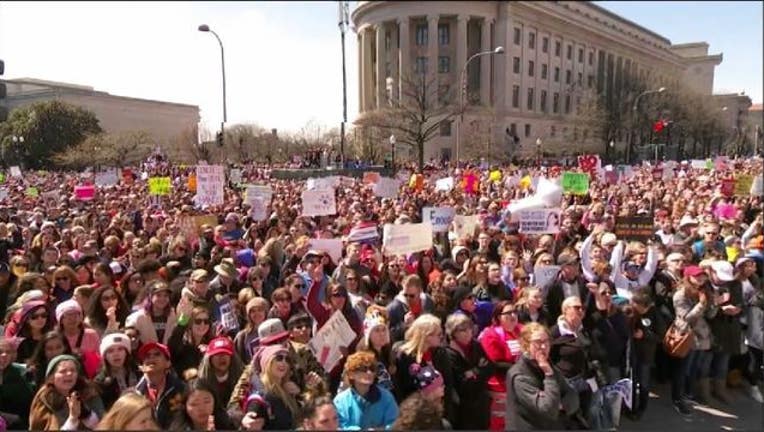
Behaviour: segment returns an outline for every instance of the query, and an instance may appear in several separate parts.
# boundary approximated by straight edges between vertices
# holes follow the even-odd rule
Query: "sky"
[[[220,49],[214,35],[197,31],[199,24],[208,24],[222,39],[225,51],[228,123],[255,123],[268,129],[276,128],[282,131],[297,131],[309,122],[330,127],[338,126],[342,115],[341,49],[337,3],[332,2],[0,2],[0,59],[5,60],[5,78],[33,78],[87,85],[117,95],[199,105],[203,124],[215,131],[222,119],[222,103]],[[714,87],[715,93],[744,92],[756,103],[762,103],[762,2],[595,2],[600,5],[677,43],[707,41],[710,53],[723,53],[725,59],[716,69]],[[352,123],[358,108],[357,46],[355,34],[351,29],[346,36],[348,119]]]

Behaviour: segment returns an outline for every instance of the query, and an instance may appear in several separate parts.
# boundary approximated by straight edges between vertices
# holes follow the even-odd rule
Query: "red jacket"
[[[487,355],[490,360],[497,364],[496,372],[488,381],[488,389],[493,392],[506,393],[506,375],[508,368],[522,356],[519,343],[519,336],[523,325],[517,324],[513,332],[507,332],[499,325],[493,325],[485,328],[480,335],[478,339]]]

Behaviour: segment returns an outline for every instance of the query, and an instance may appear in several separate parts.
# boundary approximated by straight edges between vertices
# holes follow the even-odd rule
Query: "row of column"
[[[392,87],[392,97],[396,101],[405,90],[401,75],[413,70],[411,62],[411,27],[409,18],[400,18],[393,23],[381,23],[363,27],[358,31],[359,53],[359,63],[360,107],[362,111],[379,108],[388,103],[388,78],[385,67],[390,53],[391,67],[390,76]],[[463,84],[457,82],[466,63],[468,51],[467,42],[467,30],[470,17],[466,15],[458,15],[456,19],[456,31],[450,35],[455,44],[456,52],[451,67],[450,73],[459,87],[458,91],[464,91]],[[438,79],[439,57],[439,37],[438,28],[440,16],[431,14],[427,18],[428,34],[427,49],[428,67],[428,82]],[[486,106],[491,104],[491,56],[482,56],[480,71],[480,102]],[[489,18],[482,18],[480,52],[493,49],[491,42],[491,25],[494,21]],[[390,30],[389,50],[385,50],[385,36],[388,29]],[[375,50],[376,66],[372,60],[372,50]]]

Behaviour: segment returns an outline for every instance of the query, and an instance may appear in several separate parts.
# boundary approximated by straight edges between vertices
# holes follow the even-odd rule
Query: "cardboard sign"
[[[446,178],[440,179],[436,181],[435,190],[438,191],[442,191],[447,192],[453,189],[454,184],[454,180],[453,177],[448,177]]]
[[[385,255],[404,255],[410,253],[422,251],[432,248],[433,242],[433,228],[431,224],[426,222],[418,224],[404,224],[400,225],[394,224],[385,224],[383,228],[383,248]]]
[[[374,184],[378,182],[381,177],[379,173],[377,172],[364,172],[363,179],[364,180],[362,180],[364,184]]]
[[[217,165],[199,165],[196,167],[197,189],[195,200],[196,206],[200,206],[209,205],[207,206],[222,205],[224,202],[224,196],[225,174],[224,167]]]
[[[455,215],[453,222],[454,226],[454,230],[458,237],[462,238],[469,235],[470,236],[474,235],[475,229],[479,224],[479,215],[464,216],[466,215]]]
[[[10,169],[10,175],[13,177],[22,177],[22,174],[20,168],[17,166],[12,166]]]
[[[561,267],[556,265],[542,265],[534,267],[534,285],[542,288],[543,296],[546,297],[546,293],[549,285],[554,281],[556,277],[559,273]]]
[[[586,195],[589,190],[589,177],[587,174],[583,173],[563,172],[562,181],[563,192],[578,195]]]
[[[357,336],[348,323],[341,311],[337,310],[331,317],[316,333],[309,343],[309,346],[319,361],[327,372],[331,371],[337,364],[342,357],[339,348],[343,346],[349,346]]]
[[[96,190],[95,186],[91,185],[86,185],[82,186],[77,186],[74,188],[75,196],[76,200],[86,201],[93,200],[95,196],[95,192]]]
[[[753,187],[754,177],[751,175],[740,174],[736,176],[734,186],[734,196],[749,196],[751,193],[752,185]]]
[[[638,241],[644,242],[653,237],[654,235],[654,221],[652,216],[630,216],[628,217],[617,217],[614,229],[614,232],[619,239]]]
[[[424,207],[422,210],[422,222],[429,222],[433,227],[433,232],[437,233],[442,232],[447,232],[453,221],[455,216],[455,208],[451,207]]]
[[[333,190],[328,191],[324,190],[318,190],[314,191],[304,191],[302,194],[302,205],[303,207],[302,216],[328,216],[336,214],[336,206],[335,195]]]
[[[374,184],[373,189],[375,196],[382,198],[393,198],[397,197],[400,186],[400,183],[395,179],[382,177]]]
[[[242,181],[242,170],[237,168],[234,168],[230,170],[229,175],[229,181],[234,184],[240,184]]]
[[[524,210],[519,213],[520,227],[520,232],[526,234],[555,234],[559,233],[561,218],[561,209],[534,209],[532,210]]]
[[[153,177],[148,179],[149,191],[149,195],[158,196],[162,196],[169,195],[172,189],[172,183],[170,177]]]
[[[342,258],[343,243],[341,239],[310,239],[309,243],[310,245],[310,249],[326,252],[331,258],[334,263],[338,264]]]
[[[25,192],[25,194],[27,197],[31,197],[35,198],[39,196],[39,192],[37,188],[35,187],[28,187]]]
[[[103,187],[117,185],[119,181],[119,176],[116,168],[105,171],[96,173],[95,178],[95,185]]]
[[[269,185],[246,185],[245,193],[244,198],[244,203],[252,206],[253,201],[257,199],[261,201],[266,205],[270,204],[272,199],[273,193],[272,187]]]
[[[325,177],[321,178],[309,178],[306,182],[306,190],[311,191],[323,190],[326,191],[334,191],[336,184],[334,184],[339,182],[338,177]]]

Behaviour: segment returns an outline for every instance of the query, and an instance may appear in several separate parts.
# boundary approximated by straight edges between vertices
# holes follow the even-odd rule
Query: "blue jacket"
[[[365,397],[358,394],[352,387],[342,391],[334,398],[334,403],[338,416],[340,429],[346,430],[389,429],[397,418],[399,411],[394,396],[387,390],[375,384]]]

